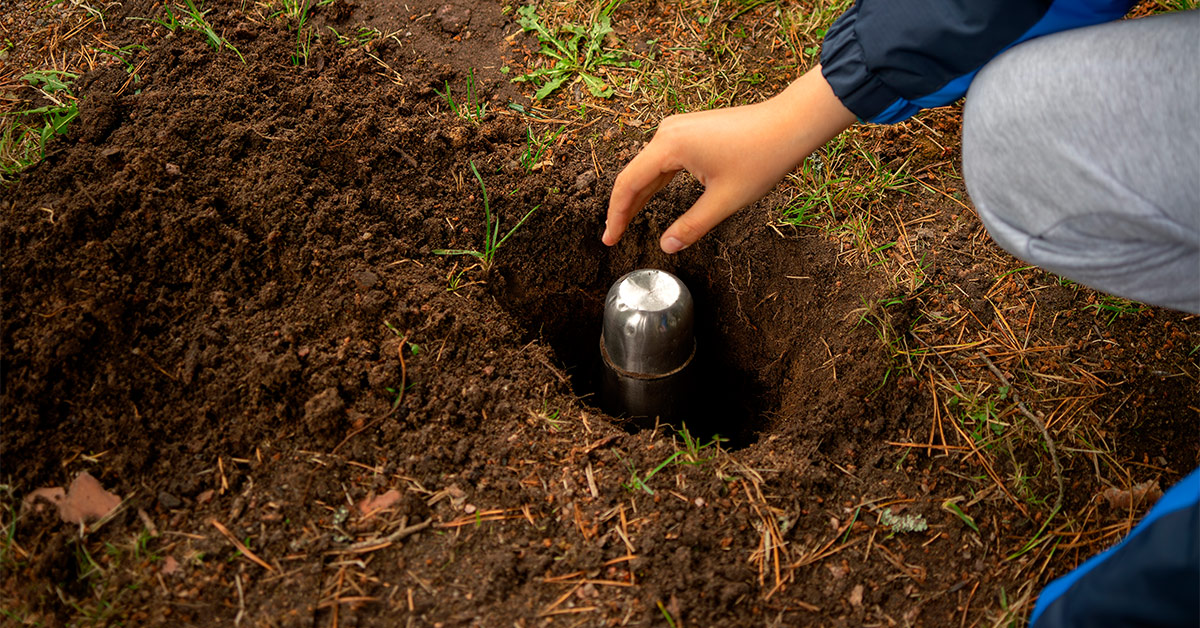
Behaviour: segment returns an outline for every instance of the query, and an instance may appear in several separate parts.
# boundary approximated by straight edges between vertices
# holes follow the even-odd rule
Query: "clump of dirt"
[[[683,176],[652,201],[617,247],[598,241],[612,178],[639,146],[616,129],[572,121],[549,166],[529,171],[520,163],[530,128],[547,124],[501,106],[516,91],[492,65],[469,73],[470,59],[500,55],[515,27],[494,7],[415,3],[379,22],[399,33],[361,48],[322,37],[305,65],[293,66],[294,35],[253,21],[235,4],[215,3],[210,17],[246,57],[215,53],[196,32],[165,36],[139,26],[126,34],[149,44],[136,91],[121,66],[107,66],[79,79],[80,119],[69,135],[7,190],[0,207],[4,437],[0,448],[8,483],[24,493],[89,470],[130,504],[98,534],[131,539],[148,523],[179,536],[154,546],[175,565],[166,573],[150,562],[124,568],[163,585],[115,590],[123,618],[145,625],[228,624],[238,619],[321,626],[353,616],[363,625],[532,623],[577,615],[589,625],[658,622],[664,613],[693,625],[757,625],[818,620],[848,625],[886,616],[934,624],[959,615],[964,586],[998,570],[996,557],[940,503],[963,489],[935,472],[946,460],[914,467],[885,442],[911,430],[929,430],[931,401],[912,376],[898,377],[879,330],[910,328],[914,311],[878,305],[904,291],[846,260],[836,239],[765,227],[766,204],[743,212],[679,256],[658,252],[656,235],[700,195],[700,185]],[[696,299],[705,411],[689,426],[703,443],[720,433],[735,455],[681,445],[670,426],[640,430],[603,414],[593,400],[602,298],[616,277],[639,267],[663,268],[684,279]],[[45,534],[46,518],[31,515],[16,522],[17,539],[36,538],[41,558],[9,573],[30,611],[65,622],[73,612],[48,593],[56,583],[93,577],[75,561],[71,529]],[[537,207],[485,270],[471,257],[437,255],[433,250],[482,248],[484,202],[468,168],[477,166],[503,230]],[[891,510],[923,516],[942,542],[896,536],[885,545],[872,514],[879,486],[895,497]],[[493,106],[480,121],[450,114],[437,90],[460,90],[473,75]],[[351,24],[395,7],[338,1],[317,14],[332,24]],[[151,15],[152,2],[121,8],[129,15]],[[1003,511],[984,502],[976,519]],[[1172,435],[1195,435],[1176,421]]]

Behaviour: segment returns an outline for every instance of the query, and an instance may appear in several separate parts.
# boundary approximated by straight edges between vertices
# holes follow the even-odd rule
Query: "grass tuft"
[[[246,65],[246,60],[237,48],[226,39],[217,33],[206,18],[211,9],[200,10],[192,0],[184,0],[185,6],[172,8],[170,4],[164,6],[166,17],[161,19],[151,18],[131,17],[126,19],[150,22],[161,26],[174,33],[180,29],[199,33],[204,36],[207,43],[215,50],[219,52],[226,48],[234,52],[242,63]],[[176,15],[176,10],[182,12]]]
[[[1107,315],[1106,326],[1110,326],[1119,318],[1126,315],[1135,315],[1147,309],[1143,304],[1116,296],[1101,294],[1097,302],[1088,305],[1083,309],[1094,309],[1098,314]]]
[[[467,86],[467,96],[465,101],[457,102],[454,98],[448,81],[444,82],[444,92],[435,91],[449,107],[454,114],[463,119],[478,124],[482,121],[487,111],[487,103],[482,100],[478,92],[478,84],[472,67],[469,71]]]
[[[481,188],[485,210],[484,247],[483,251],[460,249],[437,249],[432,252],[438,255],[468,255],[479,259],[484,271],[489,270],[494,262],[497,250],[519,229],[540,206],[536,206],[524,215],[511,230],[502,237],[499,236],[500,222],[499,216],[493,217],[491,210],[486,187],[473,161],[469,165]]]
[[[863,147],[853,135],[856,131],[849,131],[839,135],[806,159],[797,173],[790,174],[788,180],[795,192],[793,197],[782,210],[781,222],[795,226],[833,230],[841,229],[857,235],[859,242],[868,251],[874,248],[864,237],[872,217],[868,209],[870,205],[877,203],[889,192],[904,192],[909,182],[903,165],[894,169],[882,163],[876,155]],[[848,215],[847,222],[837,223],[839,213]],[[861,224],[854,225],[853,220],[859,220]]]
[[[648,485],[649,480],[672,464],[677,465],[700,466],[716,458],[721,452],[720,444],[727,440],[717,435],[702,445],[700,440],[692,436],[684,423],[677,433],[683,442],[683,446],[679,448],[679,442],[671,438],[676,449],[672,454],[643,476],[637,470],[636,466],[630,461],[622,461],[626,466],[630,474],[630,480],[621,485],[628,491],[640,490],[654,496],[654,491]]]
[[[535,134],[532,128],[527,126],[526,143],[519,159],[520,164],[525,171],[530,172],[548,163],[549,152],[550,148],[567,127],[561,126],[556,129],[550,130],[541,135]]]
[[[534,5],[523,6],[517,10],[517,21],[525,32],[534,32],[540,43],[540,54],[550,59],[550,64],[514,78],[512,82],[530,82],[538,87],[533,99],[541,101],[568,82],[582,82],[593,96],[607,98],[613,95],[614,89],[602,76],[609,67],[638,67],[639,61],[626,61],[624,52],[604,48],[604,40],[613,33],[610,14],[621,2],[610,2],[597,11],[589,25],[566,23],[554,29],[543,24]]]
[[[41,70],[22,75],[21,80],[40,93],[51,104],[0,114],[0,183],[10,181],[12,176],[45,157],[45,148],[50,139],[66,134],[70,123],[78,117],[77,99],[71,91],[71,85],[77,75],[65,71]]]

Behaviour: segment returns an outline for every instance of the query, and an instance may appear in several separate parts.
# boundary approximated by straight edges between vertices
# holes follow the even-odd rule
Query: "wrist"
[[[784,135],[786,153],[798,164],[815,150],[853,124],[858,119],[840,101],[821,73],[821,66],[817,65],[794,81],[784,91],[762,104],[769,104],[776,128]]]

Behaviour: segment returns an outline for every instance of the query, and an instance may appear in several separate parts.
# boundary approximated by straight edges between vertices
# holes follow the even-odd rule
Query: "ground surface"
[[[617,8],[606,44],[643,63],[603,75],[617,92],[603,100],[570,83],[539,104],[511,77],[546,62],[507,4],[335,0],[306,16],[322,36],[300,57],[295,22],[259,4],[209,2],[207,20],[245,58],[209,47],[201,33],[126,18],[163,16],[161,4],[135,1],[104,7],[104,23],[70,7],[28,4],[7,18],[9,112],[46,104],[20,77],[55,49],[87,71],[72,85],[80,116],[39,162],[6,183],[0,203],[4,528],[0,609],[9,621],[34,625],[675,625],[1020,625],[1042,584],[1117,540],[1150,507],[1135,485],[1169,485],[1197,465],[1200,319],[1102,296],[1008,257],[986,238],[957,175],[959,109],[941,108],[897,127],[856,129],[825,148],[775,192],[675,258],[657,251],[657,234],[702,191],[685,175],[659,195],[612,250],[599,243],[610,182],[668,112],[762,99],[813,61],[811,23],[827,4],[633,4]],[[619,275],[647,265],[675,271],[695,293],[705,382],[688,441],[676,426],[628,426],[596,409],[594,367],[603,294]],[[63,523],[46,503],[22,503],[37,487],[65,486],[85,470],[124,500],[114,515],[85,527]],[[476,165],[503,233],[537,207],[488,265],[434,250],[482,248],[484,200],[469,163]],[[586,8],[544,6],[546,22],[587,19]],[[87,49],[128,47],[128,65]],[[812,197],[811,219],[784,221]],[[888,521],[908,514],[918,531]]]

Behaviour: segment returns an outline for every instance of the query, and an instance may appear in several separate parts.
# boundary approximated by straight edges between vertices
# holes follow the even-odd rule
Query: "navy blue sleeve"
[[[1192,628],[1200,625],[1200,470],[1196,470],[1170,489],[1131,533],[1118,545],[1090,559],[1073,571],[1047,585],[1040,595],[1030,620],[1032,628],[1068,628],[1076,626],[1143,626]]]
[[[891,123],[904,120],[923,108],[948,104],[961,97],[980,68],[1007,48],[1034,37],[1118,19],[1130,9],[1131,0],[858,0],[827,32],[821,54],[822,72],[838,97],[861,121]]]

